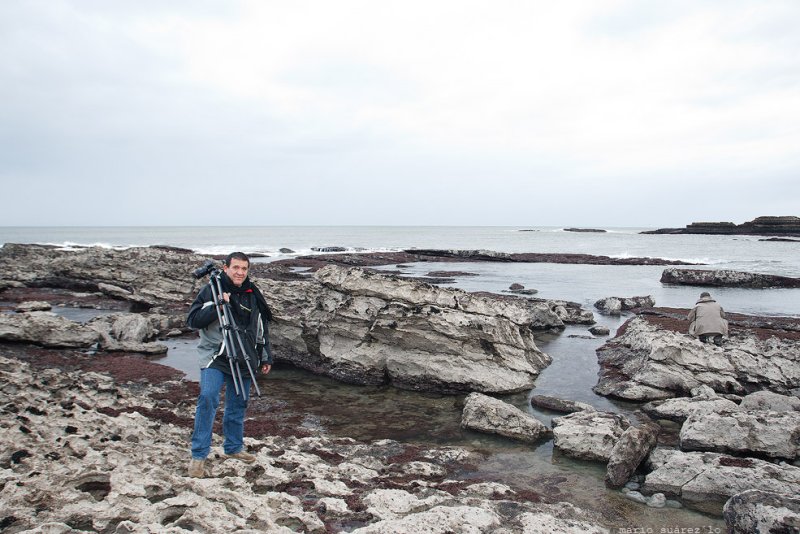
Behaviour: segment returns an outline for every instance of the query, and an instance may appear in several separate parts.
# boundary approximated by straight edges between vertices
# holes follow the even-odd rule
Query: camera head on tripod
[[[213,274],[220,269],[215,268],[214,262],[211,260],[207,260],[203,265],[192,272],[193,276],[198,279],[205,277],[206,275]]]

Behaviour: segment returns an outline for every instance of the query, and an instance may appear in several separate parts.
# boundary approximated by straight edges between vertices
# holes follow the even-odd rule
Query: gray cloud
[[[521,5],[408,2],[401,9],[368,2],[301,4],[232,2],[126,3],[57,0],[47,3],[12,1],[0,4],[0,176],[5,190],[0,225],[65,224],[562,224],[650,226],[682,225],[695,219],[744,221],[765,214],[796,214],[800,132],[800,68],[796,61],[800,7],[786,2],[688,2],[644,9],[639,2],[597,2],[559,6],[537,1]],[[259,209],[245,209],[256,198]]]

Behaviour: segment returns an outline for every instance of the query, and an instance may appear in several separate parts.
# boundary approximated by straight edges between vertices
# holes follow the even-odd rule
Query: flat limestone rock
[[[748,411],[738,409],[730,412],[718,412],[692,413],[682,426],[680,434],[680,445],[683,450],[696,450],[743,454],[793,460],[800,457],[800,412]]]

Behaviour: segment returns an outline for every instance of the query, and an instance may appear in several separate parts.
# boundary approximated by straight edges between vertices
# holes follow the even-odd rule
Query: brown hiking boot
[[[209,475],[208,474],[205,467],[206,461],[205,459],[191,459],[189,464],[188,471],[188,476],[195,478],[203,478]]]
[[[253,463],[256,461],[256,457],[249,453],[243,450],[236,453],[224,455],[228,458],[237,459],[246,463]]]

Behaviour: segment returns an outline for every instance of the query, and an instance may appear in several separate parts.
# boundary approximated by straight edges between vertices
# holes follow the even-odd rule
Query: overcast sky
[[[746,221],[760,215],[800,215],[800,1],[649,1],[603,0],[568,1],[210,1],[2,0],[0,7],[0,225],[325,225],[329,224],[476,225],[683,226],[691,221]]]

